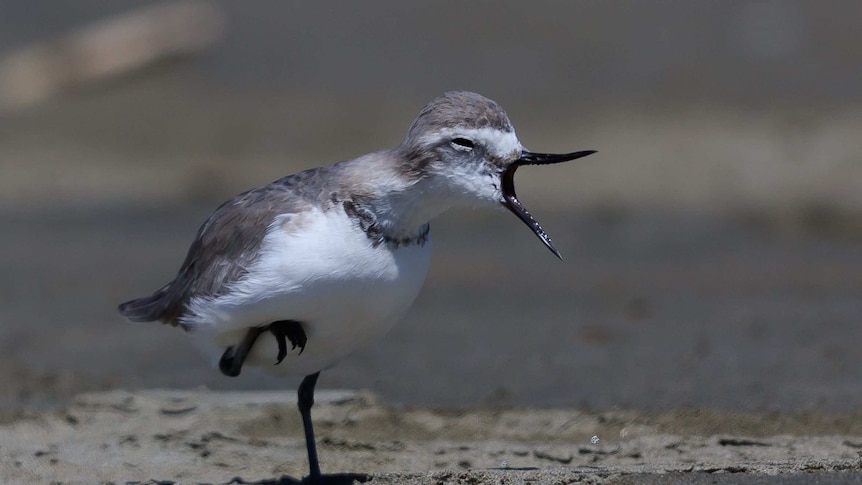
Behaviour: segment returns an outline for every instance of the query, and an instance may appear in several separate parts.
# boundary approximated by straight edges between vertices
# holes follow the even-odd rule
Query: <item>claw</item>
[[[298,346],[300,350],[298,355],[301,355],[304,350],[307,340],[305,332],[300,323],[295,321],[286,320],[271,323],[269,329],[276,339],[278,347],[277,361],[275,365],[280,364],[287,355],[287,340],[289,339],[292,345],[291,350],[295,350]]]
[[[275,364],[276,365],[280,364],[286,356],[287,354],[285,335],[282,333],[271,331],[274,335],[277,341],[278,348],[277,361]]]

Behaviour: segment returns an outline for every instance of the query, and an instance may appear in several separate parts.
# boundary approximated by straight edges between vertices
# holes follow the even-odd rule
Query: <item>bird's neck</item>
[[[354,160],[349,169],[355,173],[363,173],[362,181],[358,185],[358,191],[354,187],[355,196],[345,204],[345,211],[360,222],[360,226],[372,237],[379,237],[389,241],[421,241],[427,238],[429,221],[451,208],[459,204],[459,197],[454,197],[447,188],[445,182],[428,175],[407,174],[397,163],[397,159],[388,152],[373,154],[373,167],[363,158]]]

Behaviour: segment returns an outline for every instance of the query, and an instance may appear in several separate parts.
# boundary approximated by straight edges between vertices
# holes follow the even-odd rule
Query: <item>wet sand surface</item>
[[[618,410],[600,412],[554,409],[480,407],[455,411],[420,407],[393,408],[379,403],[371,394],[329,390],[319,394],[315,411],[322,470],[370,475],[371,483],[396,484],[481,483],[808,483],[857,483],[861,478],[862,421],[824,422],[817,416],[744,415],[668,412],[649,414]],[[295,394],[284,392],[149,391],[137,392],[116,391],[81,395],[64,411],[30,414],[1,427],[0,479],[7,483],[145,482],[153,483],[293,483],[307,471],[301,423],[291,403]],[[734,425],[739,418],[755,425],[741,432]],[[781,427],[781,434],[772,433],[775,424]]]

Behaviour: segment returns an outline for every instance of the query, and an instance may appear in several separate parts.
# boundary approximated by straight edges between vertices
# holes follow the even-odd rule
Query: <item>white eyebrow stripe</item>
[[[509,156],[513,154],[519,154],[524,149],[513,130],[509,132],[487,127],[480,128],[445,128],[422,137],[421,143],[433,143],[446,138],[452,138],[461,137],[470,139],[483,145],[488,148],[489,152],[494,156],[501,157]]]

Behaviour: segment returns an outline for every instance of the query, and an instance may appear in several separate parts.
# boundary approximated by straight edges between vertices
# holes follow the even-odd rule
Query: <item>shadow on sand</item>
[[[258,481],[246,481],[239,477],[235,477],[224,485],[350,485],[356,483],[364,483],[372,478],[366,474],[343,473],[339,474],[325,474],[318,480],[311,480],[310,477],[305,477],[301,480],[291,477],[286,476],[276,479],[266,479]]]

